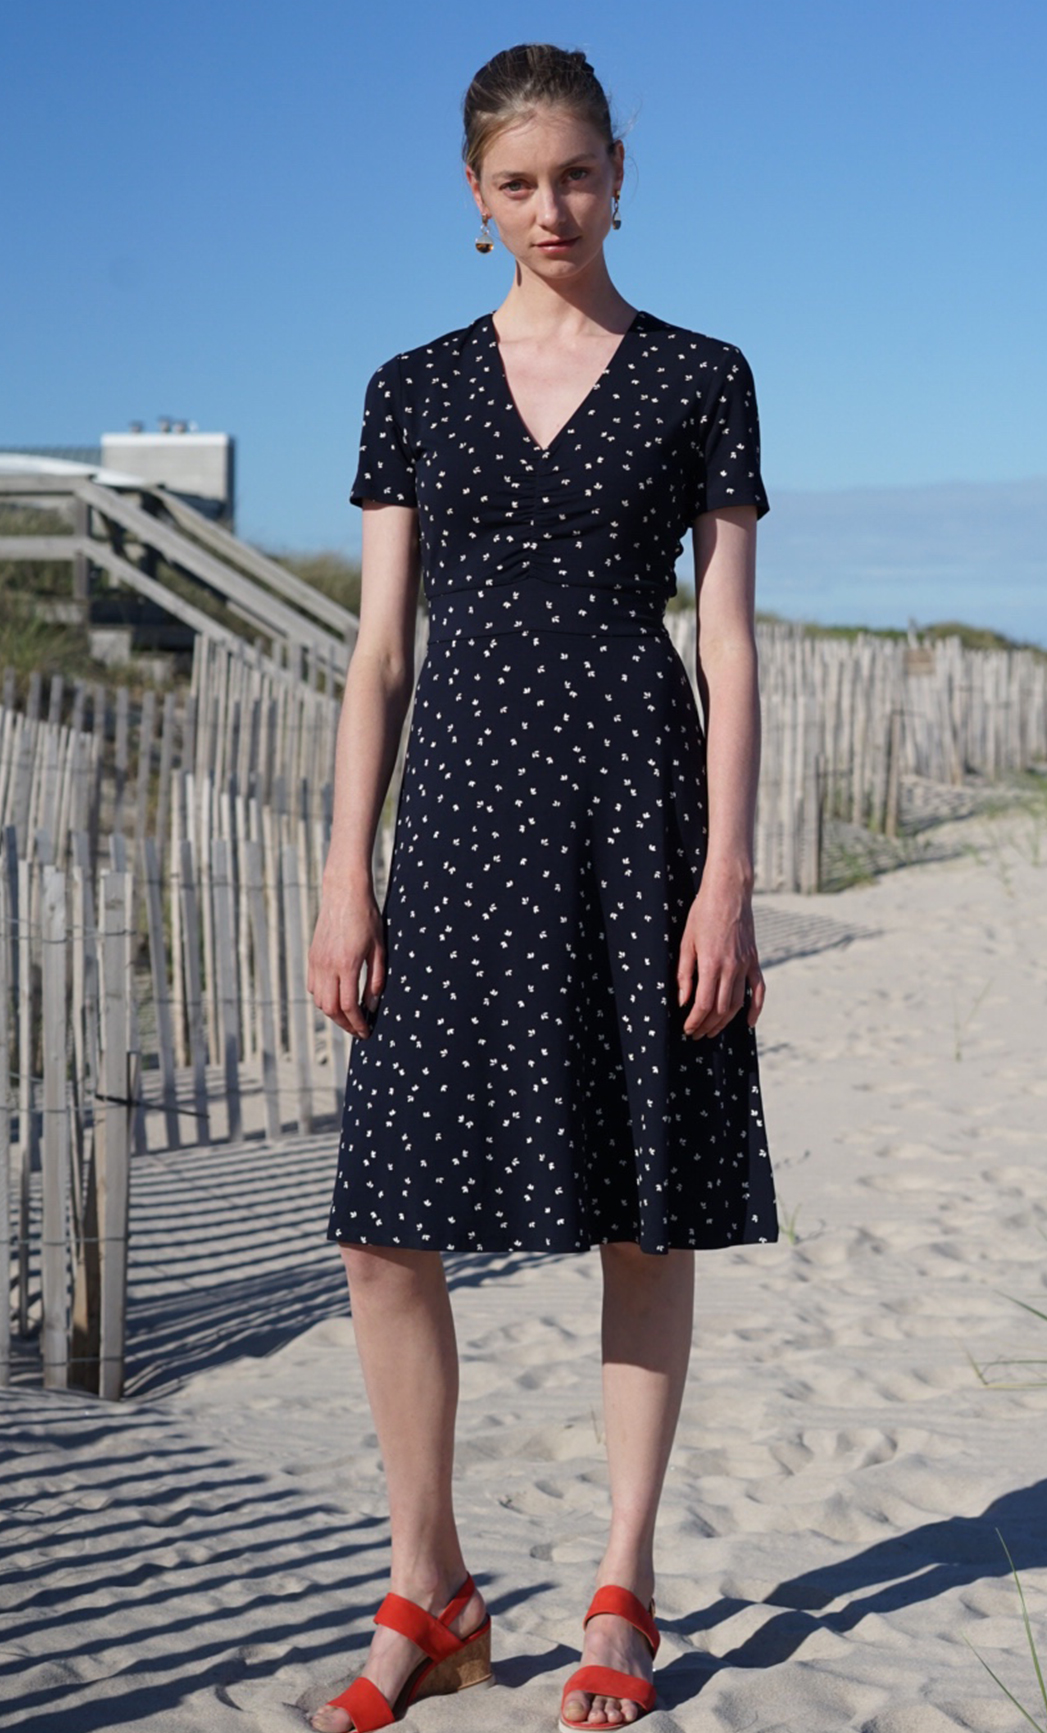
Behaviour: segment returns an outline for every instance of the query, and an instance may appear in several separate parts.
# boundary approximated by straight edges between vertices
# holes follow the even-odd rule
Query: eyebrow
[[[569,167],[597,160],[598,152],[583,152],[575,155],[558,165],[556,172],[560,172]],[[520,169],[515,170],[506,169],[493,171],[497,178],[523,178],[531,171]]]

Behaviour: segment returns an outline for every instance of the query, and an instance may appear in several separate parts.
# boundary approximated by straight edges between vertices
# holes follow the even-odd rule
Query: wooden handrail
[[[339,634],[345,642],[352,642],[359,627],[358,617],[332,598],[317,589],[172,494],[165,488],[157,487],[153,494],[181,529],[289,600]]]
[[[156,550],[163,558],[222,596],[231,608],[271,637],[297,643],[315,653],[319,652],[340,666],[345,656],[345,642],[317,623],[306,619],[254,582],[199,547],[179,530],[161,521],[115,491],[86,480],[76,481],[72,491],[109,521],[128,531],[145,546]],[[100,558],[99,545],[95,543],[91,558]],[[159,585],[162,597],[171,593]]]

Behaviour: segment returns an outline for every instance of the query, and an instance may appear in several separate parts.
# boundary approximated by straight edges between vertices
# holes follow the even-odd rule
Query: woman
[[[564,1689],[560,1727],[629,1725],[654,1706],[653,1528],[683,1390],[691,1338],[694,1249],[777,1237],[752,1031],[764,1000],[750,905],[759,726],[753,624],[755,520],[765,510],[752,379],[739,351],[634,309],[611,282],[603,246],[618,217],[624,155],[601,87],[583,55],[528,44],[495,56],[465,96],[465,172],[483,222],[477,249],[489,252],[491,222],[515,263],[512,285],[497,312],[386,363],[370,382],[354,501],[363,506],[363,602],[338,739],[334,824],[309,972],[314,1002],[354,1035],[330,1236],[342,1245],[361,1360],[389,1487],[392,1583],[362,1676],[311,1722],[325,1733],[389,1725],[420,1695],[457,1689],[489,1676],[489,1616],[463,1560],[450,1495],[458,1364],[441,1251],[580,1250],[599,1244],[604,1274],[603,1383],[613,1518],[584,1633],[583,1665]],[[429,646],[418,684],[384,913],[371,883],[372,846],[411,692],[416,604],[423,571],[430,612]],[[693,526],[705,738],[688,680],[661,622],[684,532]]]

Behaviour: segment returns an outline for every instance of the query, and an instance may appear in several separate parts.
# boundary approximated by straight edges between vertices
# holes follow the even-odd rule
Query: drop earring
[[[619,213],[620,198],[617,192],[613,195],[611,228],[616,231],[620,230],[622,225]]]
[[[475,249],[482,254],[488,254],[493,251],[494,243],[489,231],[488,225],[490,220],[489,215],[483,214],[481,231],[475,242]]]

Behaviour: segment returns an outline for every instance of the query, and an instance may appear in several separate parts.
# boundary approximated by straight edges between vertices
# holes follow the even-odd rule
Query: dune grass
[[[1001,1356],[980,1365],[968,1352],[967,1357],[980,1382],[987,1388],[1016,1390],[1043,1387],[1047,1386],[1047,1357],[1031,1357],[1025,1358]],[[1045,1375],[1037,1378],[1014,1380],[990,1376],[995,1368],[1035,1367],[1043,1368]],[[1030,1303],[1009,1295],[1000,1296],[1047,1323],[1047,1313]]]
[[[1023,1623],[1043,1706],[1044,1720],[1039,1720],[1025,1707],[984,1658],[965,1635],[965,1640],[986,1671],[1027,1723],[1041,1733],[1047,1733],[1047,1689],[1022,1585],[1011,1555],[1001,1533],[997,1530],[1018,1593]]]

